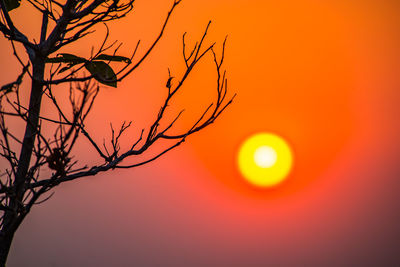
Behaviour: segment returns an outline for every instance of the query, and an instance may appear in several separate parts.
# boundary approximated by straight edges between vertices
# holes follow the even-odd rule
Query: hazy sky
[[[145,65],[116,89],[103,88],[89,123],[94,131],[108,135],[108,121],[115,123],[130,119],[141,126],[157,112],[169,67],[178,74],[183,68],[181,56],[181,34],[187,30],[190,42],[196,40],[209,20],[213,20],[209,41],[222,41],[225,35],[229,35],[225,66],[228,70],[230,91],[239,94],[235,103],[212,127],[189,139],[185,144],[156,162],[136,169],[115,171],[59,186],[51,200],[34,208],[17,233],[10,255],[8,266],[301,266],[395,266],[400,264],[400,216],[398,211],[399,165],[400,149],[398,117],[400,51],[399,21],[400,5],[395,1],[315,1],[266,1],[184,0],[168,29],[166,37]],[[235,161],[237,149],[245,138],[259,131],[274,132],[284,137],[292,144],[295,160],[294,170],[285,183],[273,190],[259,190],[251,187],[240,177]],[[172,1],[158,0],[137,0],[136,11],[114,27],[111,37],[124,42],[123,52],[129,52],[139,38],[143,38],[143,46],[148,45],[157,32],[161,21]],[[210,65],[205,64],[194,74],[182,95],[177,100],[177,106],[186,106],[194,114],[212,98],[214,78],[209,70]],[[20,68],[10,55],[8,43],[1,37],[0,44],[1,71],[0,82],[5,84]],[[22,29],[35,35],[35,16],[22,9],[18,21]],[[84,44],[67,50],[81,55],[90,52],[90,37]],[[83,144],[77,154],[91,162],[99,162]],[[100,29],[91,40],[100,41],[104,30]],[[184,122],[189,122],[191,116],[185,116]]]

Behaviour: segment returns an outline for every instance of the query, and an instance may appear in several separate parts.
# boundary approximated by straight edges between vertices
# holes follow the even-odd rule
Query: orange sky
[[[88,125],[100,133],[108,134],[108,124],[132,119],[139,128],[155,115],[164,93],[168,66],[176,74],[182,73],[181,34],[187,30],[191,42],[199,37],[209,19],[213,21],[208,41],[221,41],[229,34],[225,66],[228,71],[230,93],[238,93],[235,102],[212,127],[189,139],[184,145],[160,160],[140,169],[114,172],[58,188],[54,199],[34,210],[17,238],[9,263],[22,264],[24,258],[45,266],[53,261],[65,266],[84,262],[88,266],[116,262],[127,265],[133,254],[139,264],[169,263],[173,264],[202,262],[212,264],[237,263],[280,264],[304,263],[319,264],[341,259],[346,263],[391,262],[400,219],[393,214],[399,170],[395,163],[400,149],[397,102],[399,98],[399,5],[394,1],[257,1],[198,1],[184,0],[168,28],[165,37],[145,64],[117,88],[103,88]],[[254,189],[241,178],[235,163],[238,146],[248,136],[262,130],[282,135],[293,146],[295,161],[293,171],[282,186],[266,190]],[[112,38],[117,38],[125,44],[121,51],[128,53],[140,37],[144,46],[148,45],[156,34],[171,1],[160,0],[138,1],[135,14],[112,26]],[[177,132],[186,125],[212,97],[214,77],[206,63],[192,76],[171,112],[178,112],[183,105],[189,108]],[[2,66],[17,66],[7,54],[5,41],[0,39]],[[82,56],[90,51],[90,39],[82,45],[65,50]],[[34,18],[22,15],[21,29],[32,32],[34,23],[27,23]],[[5,68],[0,77],[2,83],[15,76],[13,68]],[[93,162],[97,161],[83,145],[79,153]],[[44,235],[43,242],[38,248],[33,246],[35,238]],[[51,250],[50,260],[40,256],[43,249]],[[103,31],[101,26],[93,39],[101,38]],[[109,252],[108,256],[97,256],[99,251]]]

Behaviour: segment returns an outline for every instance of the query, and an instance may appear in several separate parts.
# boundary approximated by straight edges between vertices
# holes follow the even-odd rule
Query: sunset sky
[[[199,39],[208,21],[213,20],[206,43],[217,42],[217,54],[224,39],[228,34],[225,62],[230,95],[237,94],[235,101],[212,126],[189,138],[184,144],[160,159],[142,167],[126,170],[117,170],[59,186],[51,200],[34,208],[17,233],[10,255],[8,266],[240,266],[392,266],[400,264],[400,214],[398,210],[400,177],[400,128],[399,124],[400,78],[400,3],[395,0],[306,0],[300,1],[238,0],[183,0],[167,28],[165,36],[145,63],[116,88],[103,87],[87,124],[100,138],[109,136],[109,121],[118,126],[124,120],[132,120],[137,133],[156,116],[165,92],[165,82],[168,77],[168,66],[177,77],[183,71],[182,48],[182,33],[187,32],[189,45]],[[260,132],[274,133],[285,139],[293,150],[293,168],[286,180],[272,189],[256,188],[243,179],[237,167],[237,154],[240,146],[247,137]],[[137,0],[134,11],[127,17],[110,25],[110,39],[124,42],[119,54],[129,55],[140,38],[142,43],[138,53],[142,53],[158,33],[172,0]],[[215,75],[212,71],[212,58],[208,57],[193,74],[171,108],[172,115],[185,107],[185,113],[175,130],[180,133],[214,98]],[[21,70],[3,36],[0,40],[1,84],[11,81]],[[15,11],[17,25],[32,37],[37,37],[40,18],[25,9]],[[67,47],[64,51],[87,57],[92,45],[101,42],[105,31],[100,25],[98,31],[79,45]],[[93,165],[101,160],[83,143],[76,154]]]

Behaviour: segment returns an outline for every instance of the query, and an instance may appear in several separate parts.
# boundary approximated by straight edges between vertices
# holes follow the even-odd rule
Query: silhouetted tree
[[[131,122],[125,122],[117,129],[111,126],[111,139],[100,144],[97,137],[85,126],[85,122],[99,92],[101,84],[114,87],[141,65],[162,37],[172,14],[181,1],[174,0],[155,40],[143,51],[142,56],[135,56],[139,48],[140,40],[129,57],[118,55],[119,44],[108,42],[109,31],[106,23],[122,18],[132,11],[134,0],[24,0],[21,5],[28,5],[42,15],[41,30],[39,42],[17,28],[13,22],[13,10],[19,8],[22,0],[0,0],[1,11],[0,30],[10,43],[15,57],[21,65],[22,71],[16,80],[0,87],[0,155],[2,159],[0,173],[0,267],[5,265],[14,234],[33,206],[49,199],[49,190],[62,183],[119,168],[133,168],[153,161],[184,142],[187,137],[203,129],[214,122],[232,101],[234,97],[227,98],[227,81],[225,72],[222,68],[226,38],[222,45],[221,55],[217,56],[213,44],[205,46],[205,40],[210,24],[209,22],[200,39],[188,51],[184,33],[182,40],[185,70],[181,76],[174,78],[168,69],[165,87],[167,95],[155,119],[135,137],[130,137],[130,145],[126,147],[121,146],[121,138],[131,126]],[[216,99],[206,106],[203,112],[186,131],[175,135],[171,131],[183,111],[169,121],[164,114],[195,67],[208,54],[213,55],[216,74]],[[99,23],[106,25],[107,31],[104,39],[88,58],[63,52],[63,48],[71,45],[92,32]],[[78,163],[73,154],[74,148],[80,138],[87,139],[100,161],[95,165]],[[54,89],[65,83],[69,84],[69,98],[66,102],[55,93]],[[20,94],[20,88],[24,79],[30,82],[29,105]],[[22,120],[25,132],[12,132],[6,123]],[[168,141],[169,146],[154,146],[159,149],[156,155],[148,156],[145,152],[161,140]],[[40,109],[43,98],[47,100],[57,112],[49,114]],[[133,164],[123,164],[125,159],[137,157],[137,162]],[[120,68],[111,67],[111,61]]]

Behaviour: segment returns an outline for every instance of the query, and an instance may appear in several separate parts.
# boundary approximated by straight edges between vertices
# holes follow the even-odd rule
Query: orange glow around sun
[[[228,34],[224,64],[229,82],[228,94],[238,94],[234,102],[211,127],[195,136],[185,143],[185,153],[191,153],[199,166],[204,167],[212,176],[207,182],[221,190],[227,189],[250,198],[280,198],[303,190],[317,180],[345,150],[355,137],[360,126],[374,118],[381,118],[380,114],[367,114],[371,97],[365,89],[373,82],[381,82],[381,78],[370,81],[374,76],[373,68],[384,64],[385,55],[372,57],[374,51],[387,54],[388,62],[394,62],[392,55],[398,46],[393,44],[392,50],[383,48],[383,44],[389,44],[392,29],[378,21],[390,20],[391,16],[378,17],[373,4],[333,1],[249,1],[213,1],[203,2],[183,1],[167,28],[163,39],[140,68],[116,88],[102,88],[87,124],[101,136],[108,136],[110,122],[116,125],[125,120],[135,122],[134,134],[138,135],[143,127],[156,116],[166,93],[165,84],[170,69],[177,82],[185,67],[182,57],[182,33],[187,32],[188,48],[193,47],[211,18],[213,22],[204,44],[215,43],[216,54],[221,57],[221,43]],[[290,143],[295,155],[295,162],[278,186],[253,186],[238,168],[238,152],[243,141],[259,132],[273,132]],[[141,56],[157,35],[172,1],[136,1],[135,13],[116,23],[110,23],[110,41],[119,40],[124,43],[119,52],[122,56],[129,56],[140,38],[137,57]],[[206,57],[188,79],[182,91],[174,99],[174,104],[169,107],[167,115],[173,117],[184,108],[185,112],[173,131],[180,133],[198,117],[215,97],[215,81],[213,59]],[[15,13],[16,25],[33,39],[40,35],[34,22],[41,23],[41,17],[23,7]],[[268,144],[254,151],[250,159],[262,169],[279,163],[279,153]],[[97,32],[83,40],[79,45],[67,47],[64,52],[87,57],[93,44],[98,45],[104,36],[105,29],[99,26]],[[3,49],[2,59],[7,67],[2,70],[4,83],[9,82],[8,77],[16,77],[20,68],[8,43],[4,39],[0,44]],[[78,152],[97,161],[92,151],[83,146]],[[179,165],[179,172],[190,173],[192,168]],[[369,132],[379,131],[377,127],[370,127]],[[369,37],[365,29],[369,29],[374,38]],[[380,40],[373,46],[370,40]],[[398,21],[397,13],[392,19]],[[363,68],[367,74],[361,76]],[[393,67],[384,72],[398,69]],[[140,28],[132,25],[146,25]]]

